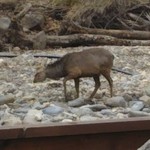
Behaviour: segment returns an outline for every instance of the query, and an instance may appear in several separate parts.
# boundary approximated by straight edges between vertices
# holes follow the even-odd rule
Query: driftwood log
[[[66,23],[66,22],[62,24],[63,27],[61,28],[60,33],[60,34],[64,34],[65,31],[68,34],[74,33],[85,34],[93,34],[102,35],[106,35],[122,39],[126,39],[143,40],[149,40],[150,38],[150,33],[149,31],[145,31],[133,30],[134,31],[126,30],[119,30],[105,29],[89,28],[83,27],[74,23],[67,24],[69,23]]]
[[[137,40],[119,39],[114,37],[103,35],[84,34],[83,34],[73,34],[73,35],[55,36],[47,36],[47,45],[51,47],[55,46],[68,47],[82,46],[86,46],[97,45],[95,46],[102,45],[112,45],[123,46],[121,45],[128,46],[137,46],[135,45],[142,46],[150,46],[150,40]]]

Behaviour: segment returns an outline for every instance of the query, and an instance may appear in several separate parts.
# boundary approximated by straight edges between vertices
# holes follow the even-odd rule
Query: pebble
[[[23,123],[32,124],[39,124],[42,120],[43,116],[43,112],[41,110],[31,109],[30,109],[23,120]]]
[[[14,115],[10,113],[10,109],[8,106],[5,110],[3,115],[0,120],[0,125],[6,125],[11,126],[18,125],[22,124],[22,122],[20,118],[15,116],[16,115]]]
[[[42,32],[37,33],[34,38],[33,41],[33,48],[37,50],[41,50],[46,48],[46,35],[44,31],[40,31]]]
[[[93,105],[87,105],[80,107],[83,108],[88,108],[92,110],[93,111],[101,111],[102,109],[106,109],[108,107],[106,105],[102,104],[95,104]]]
[[[73,107],[79,107],[83,105],[85,105],[85,100],[82,98],[78,98],[74,100],[68,102],[68,106]]]
[[[4,31],[8,29],[11,23],[11,19],[7,17],[0,17],[0,34],[2,30],[3,31]]]
[[[143,117],[150,116],[150,113],[139,111],[129,111],[129,112],[128,116],[131,117]]]
[[[15,100],[15,96],[11,94],[7,95],[4,96],[0,95],[0,105],[11,103],[13,103]]]
[[[50,106],[43,109],[43,113],[46,114],[51,115],[54,116],[52,115],[57,115],[63,112],[65,110],[63,108],[52,104]]]
[[[115,96],[117,97],[108,98],[105,103],[107,105],[113,107],[126,107],[127,106],[127,102],[125,100],[122,96]]]
[[[130,102],[128,101],[132,101],[132,96],[128,94],[125,93],[123,96],[125,100],[125,101]]]
[[[145,112],[150,113],[150,108],[145,108],[141,111]]]
[[[146,104],[144,105],[146,105],[150,106],[150,97],[146,95],[143,95],[143,96],[138,99],[142,101]]]
[[[34,13],[29,13],[31,14],[26,14],[23,18],[21,22],[24,29],[30,29],[36,27],[34,26],[38,26],[42,27],[44,23],[44,16],[40,14]]]
[[[88,115],[83,115],[85,116],[81,116],[79,120],[82,121],[93,121],[100,120],[100,118],[98,117],[96,117]]]
[[[147,96],[150,96],[150,85],[145,88],[145,92]]]
[[[144,103],[141,101],[131,101],[130,100],[129,105],[131,109],[131,110],[135,111],[139,111],[143,109],[144,107]]]
[[[103,115],[111,116],[115,115],[114,111],[113,113],[111,109],[104,109],[99,112]]]
[[[73,113],[80,117],[85,115],[89,115],[93,116],[94,114],[94,112],[89,108],[78,108],[80,109],[75,109],[74,108]]]
[[[72,101],[68,102],[64,102],[64,97],[62,79],[55,81],[48,78],[45,82],[34,84],[33,79],[36,72],[36,68],[46,66],[44,65],[55,61],[54,59],[42,58],[34,58],[32,52],[26,52],[14,58],[0,58],[0,94],[5,96],[9,95],[8,93],[12,94],[15,100],[11,103],[5,103],[0,106],[0,122],[5,125],[7,122],[3,122],[4,119],[8,120],[8,123],[15,122],[13,124],[25,123],[34,124],[58,122],[68,122],[84,120],[91,121],[89,120],[112,119],[117,119],[129,117],[140,116],[146,116],[150,114],[149,90],[148,88],[150,79],[148,75],[150,72],[148,67],[149,61],[149,56],[146,54],[150,54],[148,47],[137,47],[133,50],[131,55],[131,47],[114,47],[114,46],[110,48],[114,54],[119,57],[114,60],[114,65],[119,68],[129,68],[130,71],[137,74],[133,76],[129,76],[118,73],[112,73],[112,78],[114,82],[114,94],[119,96],[112,97],[114,98],[109,98],[110,94],[109,92],[108,83],[105,78],[101,77],[101,89],[97,93],[93,99],[96,104],[87,105],[85,98],[89,96],[91,91],[93,91],[94,87],[94,83],[92,78],[81,78],[80,93],[81,97]],[[69,51],[77,51],[83,49],[80,47],[77,48],[69,48],[66,50],[60,49],[52,51],[41,51],[42,54],[63,55]],[[68,80],[67,89],[67,95],[69,91],[69,94],[72,99],[76,93],[74,87],[74,82]],[[142,54],[143,59],[138,59],[137,52]],[[13,117],[17,117],[11,120],[8,116]],[[60,106],[60,111],[55,108]],[[55,109],[50,108],[54,104]],[[3,118],[4,115],[7,118]],[[62,105],[58,104],[61,102]]]
[[[14,111],[12,112],[17,113],[24,113],[24,114],[28,112],[31,108],[27,107],[28,108],[24,107],[19,107],[21,108],[14,109]]]
[[[69,119],[63,119],[62,122],[73,122],[73,120]]]

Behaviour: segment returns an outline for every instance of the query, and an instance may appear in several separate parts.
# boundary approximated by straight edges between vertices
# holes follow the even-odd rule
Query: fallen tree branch
[[[30,9],[32,6],[32,4],[31,3],[27,3],[27,4],[23,10],[19,13],[17,14],[15,18],[17,19],[17,20],[22,18]]]
[[[86,34],[93,34],[106,35],[111,36],[122,39],[129,39],[144,40],[149,40],[150,38],[150,32],[146,31],[140,31],[134,30],[136,31],[121,30],[99,29],[90,28],[82,27],[81,26],[74,23],[72,23],[69,25],[68,26],[66,22],[66,25],[64,27],[67,33],[76,33],[83,34],[81,33]],[[60,31],[60,33],[63,32],[65,31]],[[62,30],[64,30],[63,27]]]
[[[123,46],[121,45],[130,46],[137,46],[135,45],[144,46],[150,46],[150,40],[135,40],[119,39],[114,37],[103,35],[84,34],[83,34],[73,34],[73,35],[55,36],[47,36],[47,45],[49,45],[51,47],[59,46],[64,47],[70,47],[83,46],[87,46],[96,45],[94,46],[101,45],[112,45]]]

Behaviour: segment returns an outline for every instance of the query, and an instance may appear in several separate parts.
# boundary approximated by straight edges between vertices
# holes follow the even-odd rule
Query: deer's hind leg
[[[80,97],[79,96],[79,78],[75,78],[74,80],[75,84],[75,87],[77,95],[76,98]]]
[[[90,97],[89,96],[89,100],[91,100],[93,98],[97,91],[100,86],[100,82],[99,75],[95,75],[93,78],[95,82],[95,88]]]
[[[112,98],[113,95],[113,81],[110,75],[110,71],[112,70],[108,69],[104,71],[103,70],[102,74],[107,80],[109,84],[110,88],[110,94]]]

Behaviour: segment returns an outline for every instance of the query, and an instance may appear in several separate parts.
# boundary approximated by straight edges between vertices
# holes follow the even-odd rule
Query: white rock
[[[100,120],[100,118],[88,115],[85,115],[80,117],[80,121],[93,121]]]
[[[42,120],[43,116],[43,112],[40,110],[32,109],[30,110],[29,110],[25,117],[23,121],[23,123],[36,124],[40,123]]]

